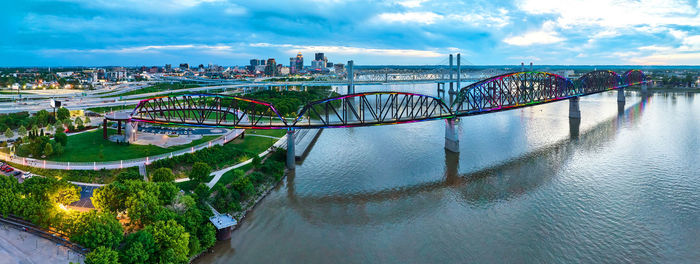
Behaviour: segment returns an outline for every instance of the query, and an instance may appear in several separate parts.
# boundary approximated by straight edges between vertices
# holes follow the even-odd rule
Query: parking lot
[[[17,178],[20,183],[22,183],[27,177],[31,177],[31,173],[27,173],[17,169],[3,162],[0,162],[0,173],[3,175]]]
[[[85,209],[94,209],[94,207],[91,201],[91,198],[95,189],[99,188],[99,186],[94,186],[78,185],[81,189],[80,196],[80,200],[70,204],[71,207],[75,207]]]

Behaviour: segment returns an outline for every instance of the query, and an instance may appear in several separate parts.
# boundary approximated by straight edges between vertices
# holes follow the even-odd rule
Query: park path
[[[202,149],[211,147],[215,145],[223,145],[228,142],[241,135],[246,130],[242,129],[233,129],[228,133],[214,140],[200,144],[196,146],[158,155],[134,159],[102,162],[60,162],[41,160],[37,159],[14,156],[4,153],[0,153],[0,159],[15,163],[38,168],[51,169],[74,170],[89,170],[112,169],[116,169],[141,166],[150,164],[154,161],[195,152]]]
[[[249,159],[239,163],[213,172],[209,175],[214,177],[212,180],[206,184],[211,189],[221,178],[225,173],[231,170],[239,168],[248,164],[252,163],[253,159]],[[287,136],[285,135],[279,138],[271,136],[263,135],[247,134],[247,136],[253,136],[266,137],[271,138],[278,139],[271,147],[257,155],[261,158],[268,154],[276,148],[286,148],[286,140]],[[174,181],[178,183],[181,182],[185,182],[191,180],[188,178],[181,178]]]

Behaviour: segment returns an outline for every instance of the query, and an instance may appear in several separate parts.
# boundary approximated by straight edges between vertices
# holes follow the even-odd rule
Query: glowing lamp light
[[[66,207],[66,206],[62,204],[58,204],[59,209],[64,210],[62,211],[69,212],[70,210],[70,209]]]

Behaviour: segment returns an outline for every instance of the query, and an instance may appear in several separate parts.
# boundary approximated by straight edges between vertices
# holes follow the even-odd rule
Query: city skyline
[[[417,0],[382,2],[364,1],[282,1],[275,3],[235,3],[225,0],[192,0],[139,2],[130,0],[116,1],[71,1],[11,2],[2,12],[4,23],[1,66],[28,66],[159,65],[182,62],[227,65],[246,65],[250,58],[275,58],[281,62],[300,52],[307,54],[319,52],[333,55],[334,61],[343,62],[353,60],[359,65],[434,65],[442,63],[448,53],[462,53],[466,65],[494,65],[517,64],[522,61],[538,64],[602,64],[643,65],[648,64],[697,65],[700,60],[700,5],[697,1],[617,1],[563,1],[555,3],[534,0],[461,3],[457,1],[429,1]]]

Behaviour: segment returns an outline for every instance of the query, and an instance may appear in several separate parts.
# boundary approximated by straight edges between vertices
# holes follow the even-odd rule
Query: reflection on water
[[[381,127],[325,130],[303,164],[264,200],[228,241],[217,244],[213,253],[199,259],[199,263],[270,262],[296,263],[433,262],[459,263],[468,262],[692,262],[700,261],[700,228],[699,159],[700,105],[694,104],[691,95],[639,97],[629,92],[626,106],[617,104],[614,92],[581,98],[582,119],[578,123],[568,119],[568,101],[463,119],[460,125],[460,154],[444,151],[444,121]]]

